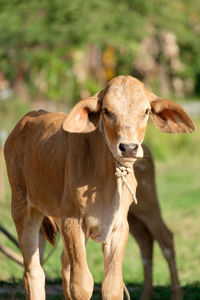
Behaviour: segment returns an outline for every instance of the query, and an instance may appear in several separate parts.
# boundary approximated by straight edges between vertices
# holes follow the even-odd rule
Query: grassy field
[[[151,148],[156,159],[157,186],[160,203],[165,221],[174,234],[174,238],[176,247],[177,261],[181,283],[184,287],[185,300],[200,300],[200,238],[199,229],[200,223],[199,219],[200,203],[200,159],[199,155],[200,151],[200,126],[199,121],[196,121],[196,132],[190,135],[169,135],[160,133],[150,124],[147,134],[146,141]],[[143,280],[142,264],[138,247],[133,239],[129,237],[128,243],[126,248],[123,266],[124,281],[129,284],[135,287],[134,291],[130,290],[133,298],[138,299],[141,292],[141,287]],[[169,287],[170,281],[168,269],[165,261],[157,244],[155,244],[154,259],[154,285],[156,286],[153,299],[169,299],[170,291]],[[89,266],[94,277],[95,283],[100,283],[103,278],[103,263],[101,249],[101,245],[93,242],[90,239],[87,245],[87,254]],[[0,253],[0,280],[10,282],[21,280],[23,272],[22,267],[15,264]],[[0,200],[0,223],[6,226],[10,232],[16,235],[15,229],[10,216],[10,192],[5,174],[4,178],[5,184],[5,195]],[[60,260],[62,249],[61,241],[58,238],[58,245],[55,251],[44,267],[49,278],[54,282],[59,280],[61,267]],[[0,108],[0,131],[3,127],[10,130],[14,123],[27,109],[23,106],[16,103],[11,115],[7,107]],[[0,243],[1,243],[18,251],[7,238],[0,233]],[[47,244],[46,251],[46,256],[52,248]],[[102,299],[98,295],[92,299]],[[48,299],[62,299],[58,297],[54,298],[49,297]]]

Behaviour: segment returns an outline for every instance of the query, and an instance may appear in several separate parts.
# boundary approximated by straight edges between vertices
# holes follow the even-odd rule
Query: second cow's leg
[[[164,223],[160,216],[151,215],[153,216],[148,216],[148,218],[144,218],[144,222],[148,228],[152,235],[158,242],[163,252],[164,256],[166,259],[169,267],[171,278],[172,296],[172,300],[182,300],[183,296],[182,295],[182,291],[179,280],[176,265],[175,257],[175,253],[173,239],[173,235],[171,232]]]
[[[151,234],[143,222],[133,215],[133,214],[129,213],[128,219],[129,223],[129,229],[130,233],[134,236],[140,248],[142,258],[144,274],[144,282],[142,295],[140,299],[141,300],[149,300],[151,299],[152,291],[152,265],[153,243],[153,238]]]
[[[67,295],[70,292],[72,300],[88,300],[91,298],[93,290],[93,279],[88,267],[86,259],[85,236],[80,219],[76,218],[65,218],[62,223],[62,232],[65,250],[68,255],[63,257],[63,266],[64,284],[63,286],[68,289],[67,284],[68,278],[70,277],[69,291],[67,291],[63,294]],[[70,274],[68,271],[69,265],[70,264]],[[68,258],[69,260],[69,264],[68,263]]]
[[[103,300],[123,300],[123,286],[122,267],[122,263],[124,252],[125,247],[128,237],[128,224],[126,220],[123,220],[123,223],[118,226],[118,228],[113,231],[108,241],[103,244],[104,264],[104,270],[105,274],[104,279],[102,285],[102,292]]]

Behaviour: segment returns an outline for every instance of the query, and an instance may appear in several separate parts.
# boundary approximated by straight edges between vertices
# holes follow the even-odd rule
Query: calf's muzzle
[[[133,157],[136,156],[139,145],[137,144],[131,143],[133,144],[126,144],[120,143],[119,146],[119,148],[123,156],[129,157]]]

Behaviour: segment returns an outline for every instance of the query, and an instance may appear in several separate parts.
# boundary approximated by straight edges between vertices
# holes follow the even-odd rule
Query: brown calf
[[[104,265],[105,275],[102,285],[102,293],[103,299],[119,300],[123,298],[122,259],[128,235],[127,213],[132,200],[129,192],[122,182],[121,178],[115,176],[116,163],[130,170],[137,159],[143,156],[142,144],[150,111],[152,119],[156,127],[165,132],[192,132],[194,128],[193,122],[180,106],[168,100],[161,99],[147,91],[142,83],[130,76],[119,76],[110,81],[104,89],[93,97],[78,102],[67,117],[65,113],[30,112],[18,123],[8,138],[5,147],[5,156],[7,164],[8,175],[12,191],[12,216],[15,223],[24,260],[24,282],[27,300],[45,300],[45,276],[40,264],[39,253],[39,229],[45,216],[52,216],[60,229],[64,245],[64,254],[62,268],[63,287],[65,298],[70,299],[83,300],[90,299],[93,289],[93,280],[87,265],[85,244],[90,236],[94,240],[103,244]],[[136,191],[136,181],[133,173],[126,176],[127,182],[134,192]]]
[[[153,245],[154,240],[158,241],[159,244],[167,261],[171,276],[172,300],[182,300],[183,293],[179,282],[175,259],[175,254],[173,240],[173,236],[169,229],[165,225],[161,215],[159,204],[157,197],[155,179],[155,174],[153,158],[148,148],[143,144],[144,157],[134,164],[134,171],[137,183],[137,188],[136,192],[138,203],[137,207],[133,202],[130,206],[128,216],[129,226],[129,230],[139,245],[143,263],[144,273],[144,280],[143,291],[140,300],[150,300],[152,293],[152,267]],[[42,229],[42,232],[51,244],[54,245],[57,229],[56,225],[52,218],[44,218]],[[41,253],[41,261],[43,258],[45,243],[44,236],[41,234],[41,249],[43,250]]]

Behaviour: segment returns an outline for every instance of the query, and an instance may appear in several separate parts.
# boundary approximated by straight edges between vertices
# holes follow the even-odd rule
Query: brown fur
[[[55,221],[62,235],[64,246],[64,253],[62,261],[63,290],[66,299],[86,300],[90,299],[93,289],[93,279],[87,265],[85,244],[90,236],[94,240],[103,244],[104,263],[105,275],[102,285],[102,293],[103,299],[119,300],[123,298],[122,259],[128,235],[127,213],[132,200],[129,192],[124,185],[120,191],[121,181],[115,177],[115,158],[123,165],[132,167],[134,162],[143,155],[142,143],[148,118],[147,110],[151,107],[152,97],[141,82],[130,76],[119,76],[110,81],[104,90],[92,97],[78,102],[67,117],[65,113],[30,112],[18,123],[8,138],[5,145],[5,155],[9,179],[12,191],[12,216],[17,230],[25,265],[24,282],[27,300],[45,300],[45,276],[39,260],[39,230],[44,216],[51,216]],[[163,100],[158,100],[151,114],[161,119],[161,127],[157,121],[156,126],[165,131],[164,121],[167,125],[167,131],[173,132],[184,127],[184,131],[190,132],[194,127],[188,115],[186,120],[184,111],[172,102],[169,109],[168,103],[163,102],[162,109],[166,119],[156,113],[156,106]],[[127,157],[120,149],[120,143],[139,145],[137,151]],[[133,191],[136,191],[136,180],[134,174],[129,174],[126,178]],[[168,122],[172,110],[176,112],[175,122]],[[105,107],[110,113],[105,113]],[[112,288],[115,281],[115,289]]]

